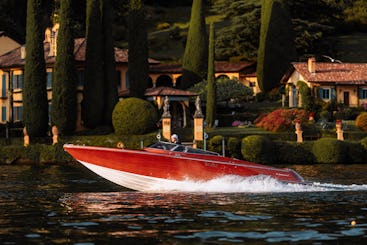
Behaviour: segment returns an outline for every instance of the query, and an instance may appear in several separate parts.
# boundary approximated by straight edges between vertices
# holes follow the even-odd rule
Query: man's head
[[[172,134],[171,137],[171,142],[173,143],[177,143],[178,141],[178,135],[176,134]]]

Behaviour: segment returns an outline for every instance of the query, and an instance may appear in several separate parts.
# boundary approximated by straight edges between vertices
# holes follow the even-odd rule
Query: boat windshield
[[[215,155],[219,155],[218,153],[214,152],[207,151],[200,149],[178,144],[174,144],[166,142],[160,141],[158,142],[153,144],[148,147],[151,148],[162,149],[175,152],[183,152],[196,154]]]

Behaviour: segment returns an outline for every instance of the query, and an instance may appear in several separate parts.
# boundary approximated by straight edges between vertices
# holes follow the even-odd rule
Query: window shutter
[[[359,95],[359,99],[363,99],[363,89],[361,88],[359,88],[359,93],[358,93]]]
[[[18,85],[20,89],[22,89],[23,83],[23,74],[21,74],[18,76],[19,80],[18,79],[19,84]]]
[[[7,93],[6,88],[6,76],[4,73],[2,76],[2,97],[6,97],[6,91]]]
[[[317,90],[318,98],[322,99],[323,97],[323,89],[322,88],[318,88]]]
[[[7,120],[7,118],[5,117],[7,117],[6,113],[7,115],[7,110],[6,106],[2,106],[2,122],[6,122]]]
[[[335,88],[331,88],[331,99],[335,99],[336,98],[335,95]]]
[[[17,75],[14,75],[13,73],[12,79],[13,89],[17,89],[18,88],[17,83]]]
[[[48,72],[47,75],[47,88],[51,88],[52,86],[52,72]]]

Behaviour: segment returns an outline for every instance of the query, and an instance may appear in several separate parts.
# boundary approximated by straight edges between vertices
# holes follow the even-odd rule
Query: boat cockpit
[[[148,147],[149,148],[161,149],[170,151],[175,152],[182,152],[186,153],[199,154],[210,155],[219,156],[219,154],[215,152],[208,151],[201,149],[195,148],[188,146],[179,144],[175,144],[167,142],[160,141],[158,142],[153,144]]]

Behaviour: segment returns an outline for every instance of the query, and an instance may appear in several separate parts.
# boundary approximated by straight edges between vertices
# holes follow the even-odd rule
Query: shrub
[[[260,135],[251,135],[253,136],[248,136],[242,139],[241,151],[243,158],[249,161],[265,163],[272,163],[276,160],[275,155],[275,147],[274,142],[269,139],[268,137]]]
[[[367,112],[363,112],[357,116],[356,121],[356,123],[355,121],[357,127],[364,131],[367,131]]]
[[[137,134],[135,135],[144,134],[150,132],[156,129],[156,124],[158,120],[158,116],[156,108],[152,104],[147,101],[141,99],[135,98],[129,98],[118,102],[113,110],[112,119],[113,126],[116,134],[121,135],[130,135]]]
[[[255,120],[257,121],[256,126],[264,128],[266,130],[275,132],[288,130],[292,129],[294,120],[297,119],[301,121],[301,122],[305,122],[308,120],[308,116],[306,111],[301,109],[277,109],[259,120]]]
[[[311,164],[315,162],[314,156],[313,155],[311,151],[313,143],[313,142],[308,141],[308,142],[299,143],[295,142],[278,141],[274,143],[276,143],[277,161],[278,163],[283,164]]]
[[[227,143],[227,147],[228,155],[233,158],[241,158],[241,142],[238,138],[234,137],[229,137]]]
[[[320,163],[345,163],[347,160],[347,146],[345,142],[332,138],[322,138],[314,142],[314,144],[312,150],[313,153],[317,162]]]
[[[361,143],[349,142],[347,146],[348,147],[347,152],[348,150],[348,161],[346,162],[355,163],[366,163],[366,158],[367,150]]]
[[[213,137],[209,140],[208,145],[208,150],[211,151],[216,152],[221,154],[222,152],[222,144],[223,136],[219,135]]]
[[[363,147],[367,150],[367,137],[363,138],[360,142]]]

